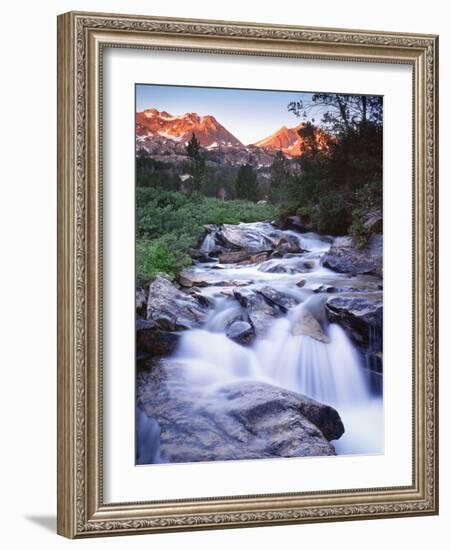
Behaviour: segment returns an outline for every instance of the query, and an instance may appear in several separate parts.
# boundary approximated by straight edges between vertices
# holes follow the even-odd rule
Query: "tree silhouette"
[[[270,168],[270,184],[269,197],[271,202],[276,204],[281,202],[281,189],[289,175],[289,168],[287,160],[282,151],[280,150],[276,152],[276,153]]]
[[[253,168],[250,164],[245,164],[240,167],[238,173],[236,183],[236,195],[238,199],[241,199],[253,201],[257,201],[259,197],[258,186],[257,181],[257,177],[256,173]]]
[[[191,139],[186,146],[186,152],[190,162],[189,163],[188,172],[191,176],[190,195],[199,195],[201,190],[205,168],[205,160],[201,150],[200,144],[194,132]]]

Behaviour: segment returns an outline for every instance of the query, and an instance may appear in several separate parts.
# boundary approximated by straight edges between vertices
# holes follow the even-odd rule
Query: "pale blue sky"
[[[244,144],[254,143],[270,135],[284,125],[288,127],[293,127],[303,121],[287,110],[287,106],[290,101],[307,101],[311,99],[312,93],[277,91],[243,90],[220,88],[208,88],[143,84],[136,84],[136,111],[139,112],[149,108],[154,108],[160,111],[166,111],[175,116],[184,114],[188,112],[195,112],[201,115],[213,115],[221,124]],[[314,113],[310,112],[308,117],[314,117]]]

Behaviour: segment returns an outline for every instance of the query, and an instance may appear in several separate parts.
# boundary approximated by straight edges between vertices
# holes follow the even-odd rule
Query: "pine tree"
[[[257,178],[256,173],[253,168],[250,164],[245,164],[240,167],[238,173],[236,183],[236,195],[238,199],[250,200],[256,202],[259,197]]]
[[[284,155],[280,149],[275,155],[275,157],[270,168],[270,183],[269,198],[272,203],[277,204],[281,202],[281,191],[284,184],[286,180],[289,176],[289,168],[287,160]]]
[[[199,195],[201,190],[205,168],[205,160],[201,150],[200,144],[194,132],[191,139],[186,146],[186,152],[190,161],[188,171],[192,178],[191,180],[190,193],[192,195]]]

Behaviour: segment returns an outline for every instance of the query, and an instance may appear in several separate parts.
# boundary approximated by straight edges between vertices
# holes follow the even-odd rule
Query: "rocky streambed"
[[[182,272],[176,282],[160,276],[137,289],[136,304],[137,313],[136,332],[138,368],[137,387],[137,463],[175,462],[382,452],[382,236],[374,235],[366,248],[361,251],[349,237],[320,236],[314,233],[280,229],[269,223],[250,224],[206,226],[203,240],[192,254],[194,265]]]

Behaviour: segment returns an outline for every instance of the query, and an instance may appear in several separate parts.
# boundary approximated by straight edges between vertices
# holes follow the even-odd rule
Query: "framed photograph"
[[[58,533],[70,538],[155,532],[435,514],[438,510],[437,385],[437,36],[427,35],[71,12],[58,17]]]

